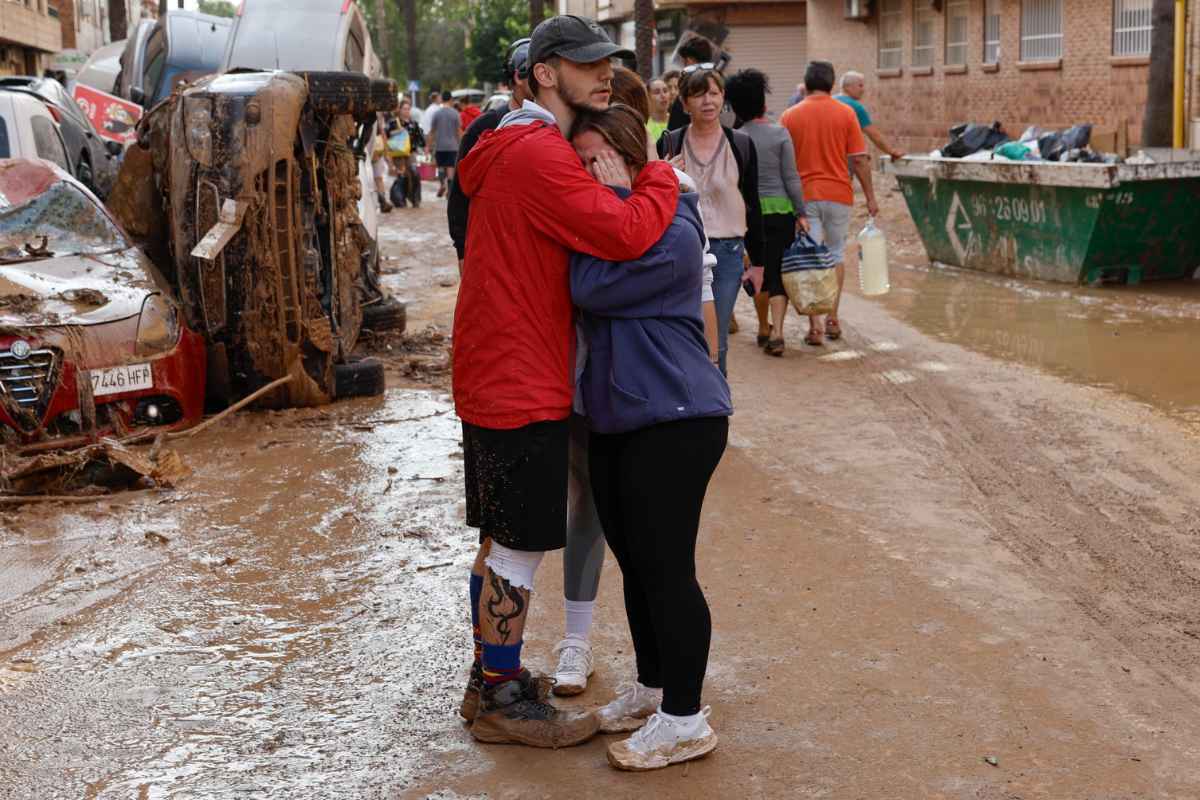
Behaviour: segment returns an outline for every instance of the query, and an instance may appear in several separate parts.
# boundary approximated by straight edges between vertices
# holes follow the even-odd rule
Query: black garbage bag
[[[1062,154],[1069,149],[1063,144],[1061,132],[1051,132],[1041,135],[1038,140],[1039,153],[1044,160],[1048,160],[1057,161]]]
[[[1069,150],[1076,149],[1084,149],[1089,145],[1092,128],[1092,124],[1083,124],[1074,126],[1061,133],[1063,145]]]
[[[1085,147],[1086,148],[1074,148],[1064,151],[1058,158],[1059,162],[1091,163],[1107,163],[1105,156]]]
[[[1081,151],[1087,149],[1090,139],[1092,124],[1083,124],[1071,127],[1064,131],[1047,133],[1038,138],[1039,151],[1043,159],[1055,161],[1072,160],[1078,160],[1077,158],[1067,159],[1063,156],[1072,151]]]
[[[990,126],[978,124],[966,124],[956,126],[950,130],[951,141],[941,148],[942,156],[950,158],[962,158],[982,150],[989,150],[1008,140],[1008,136],[1001,131],[1001,123],[997,121]]]

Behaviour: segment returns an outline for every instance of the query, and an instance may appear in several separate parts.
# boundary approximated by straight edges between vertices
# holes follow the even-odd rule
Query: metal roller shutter
[[[797,84],[802,83],[807,62],[807,44],[806,27],[799,25],[781,25],[777,26],[733,26],[723,45],[734,57],[729,67],[729,73],[746,68],[756,68],[767,74],[772,92],[767,98],[768,110],[776,120],[786,108],[788,100],[795,90]]]

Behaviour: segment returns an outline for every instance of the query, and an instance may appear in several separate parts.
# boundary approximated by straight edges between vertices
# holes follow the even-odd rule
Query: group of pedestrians
[[[848,172],[852,165],[876,211],[856,111],[832,99],[832,67],[821,62],[808,65],[805,100],[776,124],[766,117],[767,77],[752,68],[726,78],[716,45],[696,36],[676,51],[685,66],[646,85],[635,73],[610,63],[614,57],[633,58],[592,20],[564,14],[547,20],[506,51],[504,79],[513,90],[508,108],[483,114],[462,134],[449,183],[448,218],[462,276],[454,319],[453,392],[463,431],[467,524],[480,532],[469,584],[474,656],[460,710],[476,740],[556,748],[583,742],[600,732],[633,734],[608,745],[608,761],[618,769],[651,770],[706,755],[718,742],[701,699],[711,636],[710,611],[696,576],[695,551],[704,496],[725,449],[733,408],[727,378],[729,325],[742,287],[756,296],[760,346],[781,356],[786,305],[779,263],[796,230],[811,231],[833,250],[843,242],[853,196]],[[564,711],[549,699],[584,692],[595,665],[589,636],[607,542],[622,572],[626,615],[635,656],[636,677],[594,712]],[[524,667],[521,647],[537,569],[545,553],[563,548],[565,620],[553,676],[537,675]],[[839,335],[835,313],[820,334]]]

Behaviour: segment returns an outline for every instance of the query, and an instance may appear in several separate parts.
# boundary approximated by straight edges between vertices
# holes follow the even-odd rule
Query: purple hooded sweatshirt
[[[674,217],[664,235],[638,260],[615,263],[576,253],[572,256],[570,273],[572,300],[580,310],[580,323],[588,344],[588,356],[578,387],[592,431],[600,433],[620,433],[684,418],[731,416],[732,406],[728,384],[708,355],[700,307],[704,234],[695,193],[682,193]],[[624,198],[630,193],[616,188],[618,194]]]

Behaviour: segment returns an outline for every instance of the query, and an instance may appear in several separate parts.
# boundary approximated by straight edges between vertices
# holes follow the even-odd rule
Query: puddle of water
[[[174,503],[146,502],[114,527],[111,520],[83,518],[70,534],[31,528],[28,542],[0,540],[25,560],[31,543],[46,549],[43,586],[29,580],[10,594],[6,610],[71,604],[58,626],[18,613],[4,622],[15,630],[40,632],[34,661],[14,667],[0,657],[0,787],[16,787],[21,797],[149,798],[368,797],[398,788],[462,738],[451,705],[460,692],[470,650],[463,600],[474,537],[461,524],[459,425],[449,398],[439,392],[393,391],[382,401],[352,401],[324,409],[247,415],[196,446],[210,455],[192,458],[197,473]],[[168,540],[153,546],[144,537],[151,527]]]
[[[897,369],[895,370],[888,370],[880,373],[880,377],[885,381],[897,385],[901,385],[914,382],[916,380],[916,376],[904,370]]]
[[[1200,370],[1196,370],[1196,343],[1200,341],[1200,282],[1185,281],[1148,284],[1134,287],[1113,286],[1090,288],[1031,282],[943,266],[892,264],[892,293],[878,300],[894,314],[925,333],[989,355],[1029,365],[1077,382],[1113,388],[1149,403],[1190,422],[1200,422]],[[921,365],[926,371],[940,371],[935,365]]]
[[[824,362],[837,362],[855,360],[863,357],[863,353],[855,350],[840,350],[829,354],[818,357],[818,360]]]

